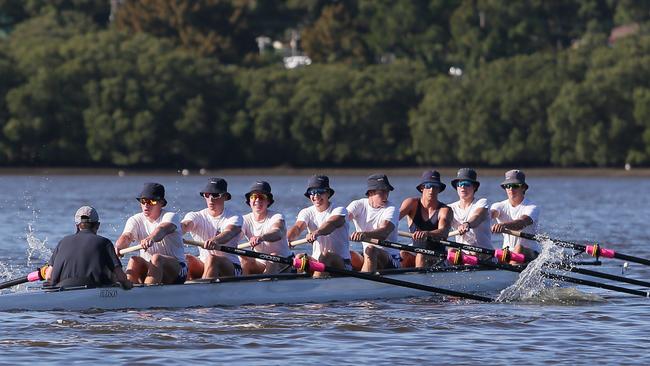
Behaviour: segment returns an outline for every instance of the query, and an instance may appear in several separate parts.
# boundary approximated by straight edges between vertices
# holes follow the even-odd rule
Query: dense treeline
[[[337,1],[141,0],[105,1],[81,0],[0,0],[0,25],[6,34],[0,41],[0,165],[208,167],[280,165],[393,165],[398,164],[583,166],[650,165],[650,3],[627,0],[505,1],[483,0],[341,0]],[[256,38],[260,36],[295,45],[314,61],[310,66],[286,70],[281,63],[284,50],[259,50]],[[626,26],[627,37],[608,38],[616,26]]]

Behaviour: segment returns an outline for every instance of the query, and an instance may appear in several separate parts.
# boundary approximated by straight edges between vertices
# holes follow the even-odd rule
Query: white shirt
[[[356,231],[362,232],[375,230],[382,226],[384,221],[389,221],[394,225],[394,229],[385,240],[397,242],[398,236],[399,210],[389,201],[385,207],[379,208],[373,208],[369,203],[368,198],[365,198],[353,201],[346,207],[350,214],[355,225]],[[378,248],[382,249],[395,258],[399,258],[399,250],[380,246],[372,245]],[[364,251],[367,246],[373,244],[368,244],[364,242],[363,245]]]
[[[471,204],[466,208],[462,208],[460,200],[448,205],[452,209],[454,218],[451,225],[452,230],[457,230],[463,223],[468,221],[479,209],[485,209],[487,213],[487,217],[477,226],[472,228],[465,234],[456,236],[455,240],[460,243],[491,249],[495,249],[491,241],[491,234],[489,212],[490,206],[486,198],[477,199],[475,197]]]
[[[241,216],[232,213],[226,207],[220,215],[215,217],[211,215],[209,209],[206,208],[200,211],[187,213],[181,222],[193,222],[193,227],[190,233],[194,240],[204,242],[210,239],[224,231],[230,226],[241,227],[243,221]],[[227,258],[234,264],[240,264],[239,258],[236,254],[232,254],[217,250],[208,250],[199,247],[200,259],[205,262],[208,259],[209,255],[213,255]],[[241,232],[222,245],[236,248],[241,237]]]
[[[282,220],[282,225],[285,229],[286,233],[286,226],[283,215],[277,212],[268,209],[266,218],[263,221],[259,222],[254,219],[252,212],[243,216],[243,222],[242,231],[248,240],[249,239],[254,236],[260,236],[268,232],[272,231],[274,225]],[[282,235],[281,239],[273,242],[263,241],[253,249],[254,251],[269,254],[275,253],[275,255],[287,257],[291,254],[286,236],[287,235]]]
[[[346,218],[345,224],[337,228],[328,235],[319,236],[313,243],[313,247],[312,256],[318,260],[322,253],[332,252],[340,256],[344,259],[350,259],[348,232],[349,228]],[[332,217],[337,216],[347,217],[347,210],[342,207],[335,207],[330,203],[329,207],[325,210],[320,212],[313,206],[301,210],[297,217],[297,221],[301,221],[305,223],[309,232],[313,232]]]
[[[130,217],[127,221],[122,234],[130,234],[135,241],[139,242],[152,234],[157,227],[163,223],[171,223],[176,226],[176,230],[163,238],[160,242],[156,242],[146,250],[140,250],[140,256],[146,260],[150,261],[153,254],[160,254],[170,256],[176,258],[179,262],[184,263],[185,259],[179,215],[172,212],[167,212],[163,209],[157,220],[151,221],[141,212]]]
[[[508,200],[506,200],[492,204],[491,211],[497,211],[496,222],[499,223],[508,222],[519,219],[524,215],[529,217],[533,220],[533,224],[526,227],[521,231],[532,234],[535,234],[538,226],[538,222],[540,213],[538,207],[526,198],[518,205],[513,207]],[[512,250],[518,244],[530,249],[541,252],[541,246],[537,241],[526,239],[510,235],[504,233],[503,235],[504,239],[503,248],[508,247]]]

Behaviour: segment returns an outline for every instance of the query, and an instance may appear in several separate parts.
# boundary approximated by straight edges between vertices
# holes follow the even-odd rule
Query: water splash
[[[534,261],[530,262],[524,271],[520,275],[516,283],[505,289],[501,292],[496,301],[508,302],[517,301],[529,301],[530,299],[538,297],[543,290],[547,289],[551,282],[542,275],[542,270],[545,264],[562,261],[564,254],[563,248],[554,245],[552,241],[548,240],[541,241],[542,251]]]
[[[37,238],[34,230],[30,223],[28,226],[28,231],[26,237],[28,247],[27,248],[27,263],[28,267],[40,266],[41,265],[49,260],[53,252],[46,246],[47,238],[41,240]]]

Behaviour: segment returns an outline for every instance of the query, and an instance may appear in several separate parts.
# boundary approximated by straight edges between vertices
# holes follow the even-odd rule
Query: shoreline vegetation
[[[30,167],[0,168],[0,177],[17,175],[32,176],[38,175],[47,176],[67,175],[134,176],[241,176],[310,176],[317,173],[321,173],[333,176],[366,176],[376,172],[381,172],[391,176],[419,176],[422,172],[432,168],[427,166],[415,167],[367,167],[349,168],[305,167],[297,168],[280,166],[278,167],[244,168],[212,169],[135,169],[101,168],[49,167]],[[568,176],[581,177],[650,177],[650,168],[631,168],[627,170],[623,168],[582,168],[538,167],[534,168],[520,167],[505,167],[501,168],[487,167],[474,167],[481,176],[502,176],[508,169],[521,169],[530,177]],[[444,177],[451,179],[455,176],[459,167],[434,167]]]
[[[264,166],[267,171],[294,175],[297,170],[272,167],[347,166],[423,167],[615,167],[584,174],[640,174],[638,170],[618,171],[626,165],[650,168],[650,11],[650,2],[621,0],[509,1],[465,0],[435,1],[237,1],[233,0],[121,1],[0,1],[0,157],[0,165],[8,167],[113,167],[134,173],[136,167],[218,168],[237,173],[237,167]],[[284,62],[299,56],[310,62],[290,67]]]

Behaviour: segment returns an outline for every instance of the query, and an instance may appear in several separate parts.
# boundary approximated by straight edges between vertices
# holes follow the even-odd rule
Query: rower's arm
[[[124,289],[131,289],[133,286],[132,282],[127,279],[126,275],[121,267],[117,266],[113,269],[113,274],[114,280],[120,283]]]
[[[288,241],[293,241],[303,232],[306,227],[306,223],[303,221],[296,221],[296,223],[288,230],[287,237]]]
[[[260,239],[267,242],[273,242],[278,241],[282,239],[286,233],[286,226],[284,220],[278,220],[274,225],[273,223],[272,229],[268,232],[260,236]]]
[[[482,208],[478,208],[475,212],[466,222],[469,223],[470,228],[475,228],[478,226],[484,221],[488,219],[489,215],[488,209],[484,207],[480,207]]]
[[[414,208],[417,207],[412,204],[416,201],[412,198],[406,198],[402,203],[399,210],[399,220],[406,216],[410,219],[410,218],[414,216]]]
[[[449,236],[448,235],[453,219],[453,211],[447,207],[442,207],[439,212],[438,223],[437,225],[438,229],[432,230],[427,232],[427,237],[445,239]]]
[[[390,221],[384,220],[379,228],[370,231],[366,231],[362,233],[362,240],[373,239],[385,240],[395,228],[395,225]]]
[[[504,223],[502,223],[503,225],[506,229],[515,230],[519,230],[523,229],[528,226],[533,225],[533,219],[526,215],[522,215],[519,219]]]
[[[131,233],[123,233],[117,240],[115,244],[116,248],[116,252],[119,252],[120,249],[125,249],[128,245],[134,241],[134,239]]]
[[[162,222],[149,236],[149,238],[155,242],[158,242],[164,239],[164,237],[176,231],[176,225],[170,222]]]
[[[241,231],[242,231],[240,226],[232,225],[228,225],[225,230],[217,235],[211,239],[211,241],[216,243],[217,244],[224,244],[228,242],[235,237],[239,235],[240,235]]]
[[[319,236],[328,235],[338,228],[343,226],[345,224],[346,220],[345,216],[337,216],[339,215],[331,217],[318,228],[314,233],[315,236]]]
[[[190,220],[185,220],[181,222],[181,229],[183,234],[184,234],[193,230],[195,226],[194,222]]]

